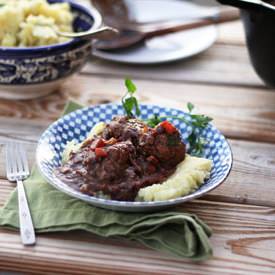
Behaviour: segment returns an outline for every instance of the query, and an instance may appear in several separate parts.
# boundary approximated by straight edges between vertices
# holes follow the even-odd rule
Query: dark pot
[[[257,73],[268,86],[275,87],[275,7],[272,6],[264,2],[258,1],[258,4],[252,3],[247,2],[242,0],[217,0],[223,4],[227,4],[235,6],[241,8],[241,16],[245,29],[246,36],[246,40],[249,52],[250,58],[254,68]]]

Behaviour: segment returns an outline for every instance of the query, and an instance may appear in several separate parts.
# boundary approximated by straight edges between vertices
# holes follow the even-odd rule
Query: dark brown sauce
[[[77,153],[71,153],[69,161],[64,165],[56,170],[56,175],[63,181],[72,187],[88,195],[96,196],[99,192],[109,196],[114,200],[129,201],[135,200],[137,193],[141,188],[162,182],[168,178],[175,171],[177,164],[184,160],[185,156],[185,146],[182,142],[179,132],[173,125],[165,129],[164,125],[160,125],[155,128],[150,128],[141,121],[124,117],[115,117],[107,126],[102,134],[86,141]]]

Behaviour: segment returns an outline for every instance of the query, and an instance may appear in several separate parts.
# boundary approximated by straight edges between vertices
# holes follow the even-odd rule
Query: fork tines
[[[24,149],[22,144],[13,142],[8,142],[6,145],[6,163],[7,175],[8,179],[13,181],[20,180],[24,180],[29,174],[29,170],[27,157],[25,149]]]

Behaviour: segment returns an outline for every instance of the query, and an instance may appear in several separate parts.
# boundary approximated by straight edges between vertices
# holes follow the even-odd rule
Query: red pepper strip
[[[103,139],[99,139],[96,145],[96,148],[100,148],[105,146],[106,144],[105,140]]]
[[[100,139],[93,141],[90,147],[90,148],[93,152],[96,148],[100,148],[105,146],[106,145],[104,139]]]
[[[171,134],[172,134],[177,130],[175,126],[168,121],[164,121],[159,124],[159,125],[165,129],[166,133]]]
[[[146,133],[148,132],[148,128],[146,124],[143,129],[143,132]]]
[[[96,158],[97,157],[107,157],[107,153],[104,149],[100,148],[96,148],[95,151]]]
[[[106,145],[115,145],[113,144],[117,143],[117,139],[112,137],[112,138],[106,141],[105,142]]]

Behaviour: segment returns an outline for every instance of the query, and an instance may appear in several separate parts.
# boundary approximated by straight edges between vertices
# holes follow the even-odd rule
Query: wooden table
[[[15,232],[0,230],[0,270],[18,271],[36,274],[275,274],[275,96],[275,92],[266,88],[254,72],[250,64],[244,42],[243,32],[240,22],[225,25],[219,28],[219,39],[213,47],[204,53],[192,59],[164,66],[138,67],[108,63],[92,58],[80,74],[66,83],[60,92],[44,98],[22,102],[5,100],[0,100],[0,206],[2,206],[14,188],[6,179],[4,170],[3,145],[7,140],[16,140],[23,141],[28,149],[31,162],[34,163],[34,153],[37,141],[43,130],[58,117],[68,99],[73,99],[87,105],[118,100],[124,90],[123,83],[124,76],[131,76],[137,84],[142,102],[153,103],[182,108],[191,100],[204,113],[214,117],[214,123],[228,138],[234,152],[234,168],[228,180],[219,188],[199,200],[182,205],[182,209],[196,214],[207,222],[215,230],[211,240],[214,250],[214,258],[204,263],[193,263],[188,260],[176,258],[147,249],[134,243],[103,239],[81,232],[39,235],[37,246],[25,248],[21,245],[19,234]]]

